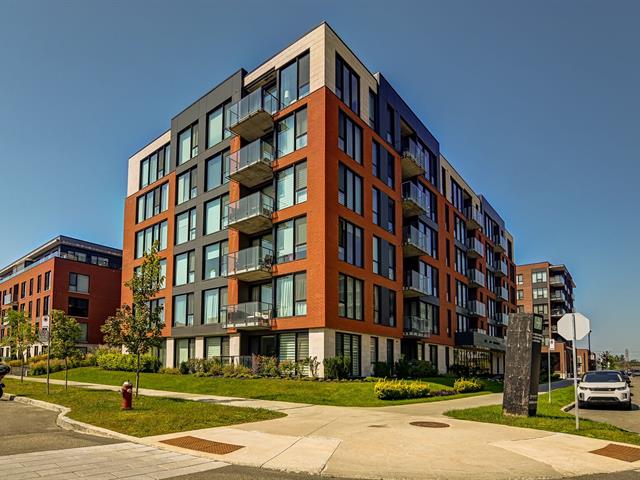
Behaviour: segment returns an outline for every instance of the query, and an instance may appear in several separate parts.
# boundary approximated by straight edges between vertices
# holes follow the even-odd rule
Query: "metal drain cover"
[[[610,444],[605,447],[589,452],[591,453],[608,457],[628,462],[634,462],[640,460],[640,448],[625,446],[614,444]]]
[[[373,424],[368,426],[370,428],[388,428],[388,425],[380,424]]]
[[[191,436],[183,436],[161,441],[160,443],[164,443],[169,445],[213,454],[224,455],[230,453],[245,447],[236,445],[207,440]]]
[[[416,422],[411,422],[410,425],[421,427],[430,428],[447,428],[451,425],[446,424],[446,423],[430,421],[414,421]]]

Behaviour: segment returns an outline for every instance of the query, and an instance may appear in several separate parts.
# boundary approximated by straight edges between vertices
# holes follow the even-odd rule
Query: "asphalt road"
[[[580,409],[580,417],[602,422],[609,423],[623,429],[633,432],[640,433],[640,407],[637,402],[640,402],[640,378],[636,377],[632,382],[631,386],[633,405],[631,411],[621,409],[614,406],[593,406],[586,408]]]

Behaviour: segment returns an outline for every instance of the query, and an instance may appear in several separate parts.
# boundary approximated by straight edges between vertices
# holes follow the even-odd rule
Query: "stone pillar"
[[[171,368],[175,366],[174,364],[175,360],[175,350],[174,339],[172,338],[167,338],[166,341],[166,367]]]
[[[240,349],[240,334],[236,333],[229,336],[229,355],[234,363],[239,363]]]
[[[437,347],[438,357],[438,373],[443,374],[447,374],[446,369],[447,371],[446,364],[447,346],[438,345]]]
[[[195,337],[195,358],[199,359],[203,359],[205,358],[204,353],[204,337]]]
[[[319,362],[318,373],[318,377],[324,377],[324,369],[323,362],[324,358],[332,355],[328,354],[327,342],[329,342],[329,337],[333,337],[333,351],[335,351],[335,338],[333,331],[329,331],[321,328],[322,329],[309,329],[309,356]]]

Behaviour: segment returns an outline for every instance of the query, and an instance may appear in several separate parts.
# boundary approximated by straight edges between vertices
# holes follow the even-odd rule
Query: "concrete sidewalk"
[[[242,399],[141,389],[141,394],[273,409],[286,412],[287,416],[280,419],[228,427],[211,428],[143,438],[141,443],[239,465],[256,466],[281,470],[357,478],[414,479],[466,479],[472,476],[478,479],[553,478],[640,469],[640,462],[629,463],[589,453],[593,450],[607,446],[609,442],[582,437],[499,425],[455,420],[443,416],[444,411],[499,403],[502,395],[494,394],[437,402],[385,407],[336,407]],[[226,455],[213,455],[168,446],[159,441],[188,435],[244,447]],[[433,421],[447,423],[448,428],[426,428],[410,425],[416,421]],[[118,390],[116,387],[73,382],[74,386]]]

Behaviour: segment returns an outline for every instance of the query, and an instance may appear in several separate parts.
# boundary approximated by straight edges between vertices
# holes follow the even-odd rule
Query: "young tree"
[[[79,356],[80,352],[76,346],[78,340],[81,334],[81,327],[74,318],[69,316],[62,311],[58,310],[52,310],[50,317],[51,339],[51,348],[50,355],[64,359],[65,365],[65,391],[68,387],[68,359]]]
[[[142,264],[139,269],[125,285],[132,293],[132,306],[126,304],[117,310],[116,315],[108,319],[102,328],[106,342],[114,346],[124,346],[129,353],[136,356],[136,370],[135,393],[137,398],[139,389],[140,357],[154,346],[159,346],[164,326],[161,306],[152,306],[151,301],[158,293],[164,281],[161,271],[160,260],[157,254],[158,247],[157,241],[145,256]]]
[[[11,352],[17,356],[21,363],[21,382],[23,382],[24,372],[24,360],[30,346],[37,342],[38,338],[37,334],[31,320],[24,311],[8,310],[3,323],[8,328],[8,333],[3,339],[2,344],[11,348]]]

